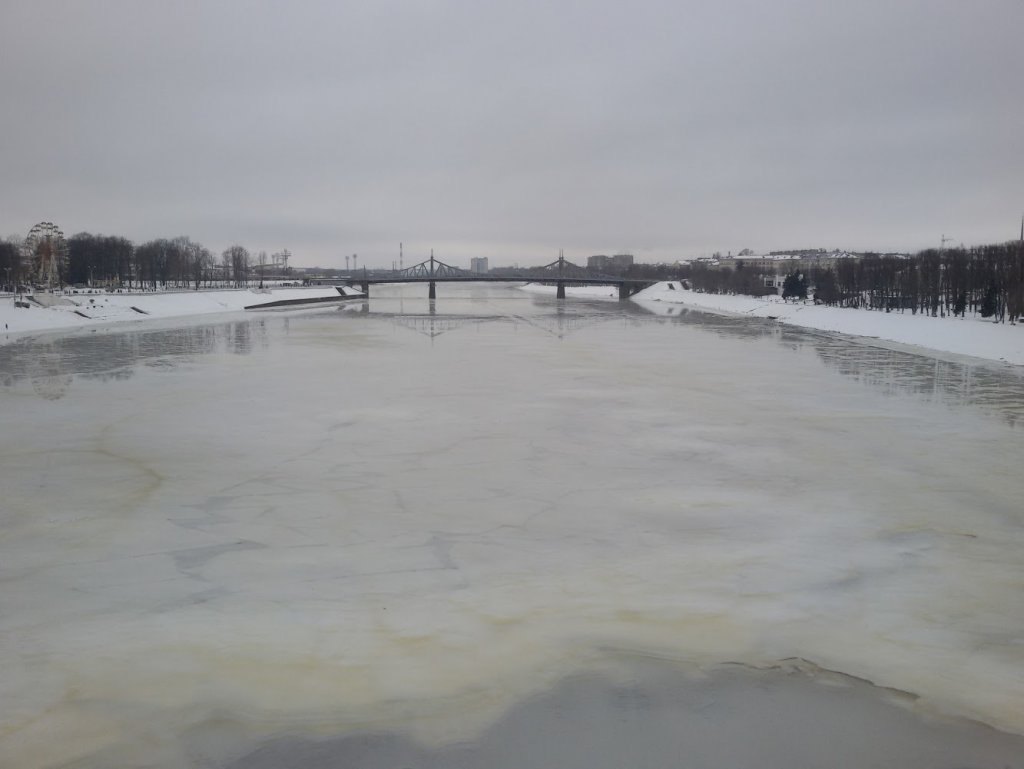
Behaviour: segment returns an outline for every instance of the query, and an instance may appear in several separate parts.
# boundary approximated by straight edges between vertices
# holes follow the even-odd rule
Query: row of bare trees
[[[1024,315],[1024,242],[1015,241],[1002,244],[943,250],[929,249],[907,258],[868,255],[856,260],[842,260],[833,269],[812,269],[809,274],[816,301],[829,305],[926,314],[935,317],[975,315],[1013,323]]]
[[[130,287],[177,287],[229,286],[244,287],[263,280],[269,261],[264,250],[254,256],[242,245],[234,245],[223,251],[219,259],[207,248],[187,237],[157,239],[136,245],[124,237],[97,235],[84,232],[67,239],[67,255],[59,269],[60,284]],[[9,289],[32,280],[30,258],[16,238],[0,241],[0,284]]]
[[[774,279],[774,273],[770,273],[738,263],[736,268],[719,268],[706,263],[698,262],[684,269],[680,277],[688,280],[693,289],[706,293],[729,294],[741,294],[760,296],[776,293],[776,289],[767,285],[773,281],[767,281],[766,277]]]
[[[9,289],[12,286],[20,279],[21,271],[21,266],[20,249],[19,244],[11,240],[0,241],[0,284]]]
[[[935,317],[975,315],[996,320],[1014,322],[1024,316],[1024,242],[1015,241],[1007,243],[946,250],[929,249],[910,256],[866,254],[859,257],[840,259],[830,266],[810,266],[791,273],[810,286],[815,302],[833,306],[926,314]],[[686,276],[694,289],[702,292],[762,295],[776,292],[777,275],[760,270],[740,267],[722,269],[699,264],[691,266]]]

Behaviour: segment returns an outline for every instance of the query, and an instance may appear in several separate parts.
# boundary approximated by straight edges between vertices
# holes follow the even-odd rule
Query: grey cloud
[[[814,245],[856,248],[918,248],[934,244],[943,231],[969,243],[1010,238],[1024,203],[1024,111],[1017,93],[1024,52],[1016,40],[1024,9],[1016,0],[880,2],[588,2],[492,4],[422,1],[369,3],[106,2],[7,4],[0,40],[0,97],[9,108],[0,153],[0,230],[19,231],[47,218],[66,229],[119,232],[138,240],[184,232],[216,249],[238,241],[254,249],[291,247],[299,264],[338,264],[345,253],[359,252],[364,263],[391,264],[398,242],[443,245],[455,262],[480,253],[521,263],[546,260],[561,247],[577,255],[630,248],[642,259],[673,259],[713,250]]]

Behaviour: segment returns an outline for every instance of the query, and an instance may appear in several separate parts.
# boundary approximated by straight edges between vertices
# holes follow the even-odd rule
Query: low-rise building
[[[621,253],[612,256],[604,255],[596,255],[588,257],[587,262],[588,269],[602,271],[600,270],[619,272],[623,272],[629,269],[634,263],[634,258],[632,254]]]
[[[859,255],[843,251],[827,251],[774,252],[763,255],[752,255],[721,257],[718,261],[718,266],[734,269],[752,269],[762,273],[785,274],[800,271],[807,271],[815,267],[832,269],[842,260],[859,258]]]

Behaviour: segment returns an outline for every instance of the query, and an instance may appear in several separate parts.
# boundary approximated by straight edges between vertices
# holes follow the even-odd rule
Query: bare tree
[[[213,256],[209,250],[200,244],[184,238],[181,245],[185,256],[184,261],[187,265],[188,273],[195,290],[199,289],[204,280],[209,281],[209,274],[214,262]]]
[[[22,259],[21,261],[22,239],[16,235],[0,242],[0,281],[13,292],[21,279]]]
[[[267,254],[265,250],[261,250],[258,254],[257,258],[257,262],[259,270],[259,288],[263,288],[265,269],[267,262]]]
[[[247,285],[251,261],[250,253],[243,247],[239,245],[234,245],[226,249],[222,254],[222,259],[227,273],[230,275],[235,287],[242,287]]]

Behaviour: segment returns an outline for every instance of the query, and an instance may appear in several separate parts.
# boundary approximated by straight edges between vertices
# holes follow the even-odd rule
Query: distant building
[[[477,274],[484,274],[489,271],[488,264],[488,257],[472,257],[470,261],[470,272]]]
[[[588,269],[601,271],[602,270],[618,272],[623,272],[629,269],[634,263],[634,258],[632,254],[617,254],[612,256],[602,255],[596,255],[588,257],[587,262]]]
[[[804,250],[789,252],[772,252],[766,255],[752,255],[729,257],[721,257],[717,263],[718,267],[735,269],[751,269],[762,273],[784,275],[792,272],[811,269],[816,267],[830,269],[835,268],[838,263],[845,259],[857,259],[859,255],[843,251]]]

